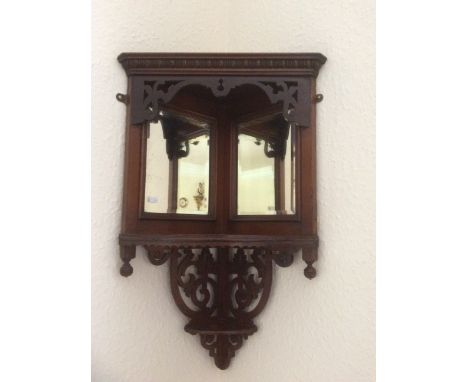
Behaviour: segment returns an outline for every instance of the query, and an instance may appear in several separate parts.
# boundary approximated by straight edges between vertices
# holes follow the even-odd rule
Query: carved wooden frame
[[[313,264],[317,259],[318,242],[316,200],[315,130],[316,103],[323,98],[315,93],[315,81],[320,68],[327,60],[322,54],[214,54],[124,53],[117,57],[128,75],[128,95],[118,94],[117,99],[127,104],[127,113],[124,190],[123,195],[122,228],[119,238],[122,276],[128,277],[133,271],[130,261],[135,257],[136,246],[143,246],[151,264],[162,265],[169,260],[171,293],[177,306],[190,320],[184,328],[188,333],[200,336],[201,344],[214,359],[217,367],[225,369],[246,338],[258,330],[253,320],[264,308],[268,300],[272,283],[272,271],[273,263],[285,268],[293,262],[295,253],[302,250],[302,257],[306,264],[304,275],[311,280],[316,274]],[[168,214],[160,219],[150,219],[141,212],[141,183],[145,124],[158,120],[161,106],[168,104],[180,90],[194,84],[209,88],[215,97],[225,97],[235,88],[250,84],[262,90],[272,104],[278,105],[279,111],[286,121],[297,124],[298,143],[297,176],[300,185],[296,202],[299,213],[291,218],[276,216],[264,219],[253,216],[239,218],[232,215],[232,207],[225,210],[215,209],[215,215],[204,219],[189,216],[179,217]],[[227,205],[232,205],[233,186],[226,186],[215,175],[216,189],[214,194],[228,193],[232,197]],[[214,171],[232,172],[232,158]]]

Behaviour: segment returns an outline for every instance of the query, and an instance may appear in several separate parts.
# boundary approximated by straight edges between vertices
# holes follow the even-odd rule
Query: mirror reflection
[[[237,197],[237,215],[290,215],[295,214],[295,151],[296,127],[285,121],[282,115],[277,114],[244,122],[238,125]]]
[[[157,123],[150,123],[147,128],[146,149],[146,166],[145,189],[144,211],[152,213],[166,213],[207,215],[209,208],[209,185],[210,153],[209,144],[210,130],[208,124],[191,118],[165,112]]]

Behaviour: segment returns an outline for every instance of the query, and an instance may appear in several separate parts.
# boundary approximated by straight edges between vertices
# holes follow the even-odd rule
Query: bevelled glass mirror
[[[294,125],[286,122],[281,114],[276,114],[260,119],[242,122],[238,125],[237,152],[237,215],[294,215],[296,211],[295,205],[296,201],[296,130]]]
[[[210,167],[210,125],[206,122],[187,117],[181,114],[162,112],[159,122],[152,122],[148,124],[145,142],[146,146],[144,213],[155,213],[208,215],[209,211]]]

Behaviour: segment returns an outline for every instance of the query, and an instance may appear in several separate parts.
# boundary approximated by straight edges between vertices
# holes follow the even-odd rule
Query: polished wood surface
[[[160,265],[169,260],[171,293],[178,307],[190,320],[184,330],[199,335],[201,344],[214,359],[218,368],[225,369],[245,339],[257,330],[253,320],[265,308],[271,287],[273,263],[285,268],[292,263],[297,252],[302,250],[302,258],[306,264],[304,275],[311,279],[317,274],[312,264],[317,260],[316,113],[316,104],[321,98],[316,93],[316,77],[327,58],[317,53],[279,54],[223,54],[123,53],[118,58],[128,77],[128,94],[116,97],[127,106],[122,227],[119,238],[120,254],[123,264],[120,271],[124,277],[132,274],[131,260],[135,257],[137,246],[143,246],[151,264]],[[144,212],[146,151],[148,124],[159,120],[163,122],[168,157],[171,162],[172,178],[170,190],[176,190],[177,160],[187,154],[180,143],[204,133],[209,125],[210,137],[210,174],[208,215]],[[274,215],[237,215],[237,141],[239,132],[270,142],[264,153],[275,159],[275,208],[281,211]],[[284,142],[291,123],[295,123],[296,199],[295,213],[291,215],[283,213],[285,201],[281,186],[284,181],[284,168],[281,163],[284,152]],[[175,211],[176,198],[172,195],[170,211]]]

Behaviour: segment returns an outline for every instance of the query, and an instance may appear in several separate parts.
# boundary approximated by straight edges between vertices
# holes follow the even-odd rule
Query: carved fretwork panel
[[[237,351],[248,337],[258,330],[253,319],[261,313],[268,301],[272,283],[272,270],[273,262],[282,267],[286,267],[292,264],[296,252],[302,248],[284,244],[276,246],[249,245],[241,246],[234,243],[214,243],[209,246],[197,245],[176,245],[168,242],[163,245],[143,242],[149,261],[155,265],[161,265],[169,260],[171,291],[176,304],[182,313],[190,319],[184,330],[193,335],[199,335],[201,344],[214,359],[216,366],[221,369],[226,369]],[[316,258],[317,241],[313,241],[302,245],[303,258],[308,264],[304,272],[308,278],[315,277],[315,270],[312,265]],[[122,257],[123,262],[121,274],[127,276],[133,272],[129,262],[134,257],[135,245],[131,239],[123,237],[122,248],[126,248],[131,255]]]
[[[178,307],[190,320],[185,329],[188,333],[200,335],[201,343],[214,358],[216,365],[222,369],[227,368],[236,350],[241,347],[243,340],[256,331],[256,327],[253,320],[261,311],[267,302],[271,286],[272,274],[272,263],[271,252],[264,248],[234,248],[224,247],[212,248],[205,247],[201,248],[187,248],[175,249],[170,262],[171,285],[172,293]]]
[[[282,114],[287,121],[306,127],[310,125],[310,95],[311,83],[310,79],[297,77],[284,77],[280,79],[273,77],[222,77],[218,76],[202,77],[169,77],[165,76],[157,77],[138,76],[133,79],[130,102],[132,108],[131,123],[135,125],[150,121],[158,121],[161,106],[169,103],[181,89],[191,85],[199,85],[209,88],[215,97],[226,97],[232,89],[244,85],[253,85],[261,89],[267,96],[272,104],[280,103],[282,107]]]

